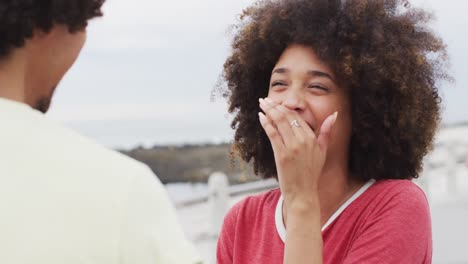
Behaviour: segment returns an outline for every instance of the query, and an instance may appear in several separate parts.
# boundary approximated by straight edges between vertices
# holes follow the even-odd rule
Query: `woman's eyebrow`
[[[321,71],[315,70],[311,70],[307,72],[307,74],[313,77],[324,77],[329,79],[334,82],[336,82],[335,81],[331,74]],[[291,71],[287,68],[277,68],[272,71],[272,74],[276,73],[281,74],[290,72]]]
[[[272,74],[277,73],[281,74],[284,73],[288,73],[290,70],[286,68],[277,68],[273,70],[272,73]]]
[[[312,76],[313,77],[324,77],[329,79],[334,82],[335,82],[334,78],[329,74],[325,72],[315,70],[311,70],[307,72],[309,73],[308,74]]]

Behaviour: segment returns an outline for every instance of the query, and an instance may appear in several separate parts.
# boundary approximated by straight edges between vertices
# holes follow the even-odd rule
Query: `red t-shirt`
[[[432,243],[430,213],[428,203],[424,192],[416,185],[408,180],[383,180],[374,183],[360,194],[322,231],[324,263],[357,263],[426,264],[431,263],[432,255]],[[270,264],[283,263],[284,249],[284,243],[280,235],[282,226],[278,226],[277,221],[278,217],[275,213],[281,196],[280,190],[276,189],[259,195],[248,197],[234,206],[225,217],[223,228],[217,245],[217,264],[246,264],[250,263],[261,264],[266,263]]]

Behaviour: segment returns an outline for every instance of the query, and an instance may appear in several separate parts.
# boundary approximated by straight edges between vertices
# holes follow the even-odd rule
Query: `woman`
[[[236,114],[232,125],[235,130],[235,146],[242,159],[253,163],[255,172],[265,178],[274,177],[279,181],[279,189],[245,199],[233,207],[227,214],[218,244],[217,263],[431,263],[432,251],[431,224],[428,203],[423,191],[410,181],[420,174],[423,158],[430,149],[440,118],[440,99],[437,86],[440,80],[449,79],[445,72],[446,53],[444,43],[426,27],[431,17],[422,10],[410,7],[406,0],[283,0],[279,1],[259,1],[244,11],[232,45],[233,51],[224,66],[224,77],[228,87],[225,93],[229,98],[229,111]]]

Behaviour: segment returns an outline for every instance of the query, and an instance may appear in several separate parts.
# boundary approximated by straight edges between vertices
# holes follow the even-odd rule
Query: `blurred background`
[[[108,0],[104,7],[105,17],[92,21],[88,29],[88,41],[76,64],[63,80],[54,98],[49,117],[107,146],[148,164],[163,182],[177,207],[181,222],[188,236],[194,243],[207,263],[213,260],[217,230],[215,207],[217,202],[210,202],[210,196],[215,190],[207,184],[210,174],[221,172],[226,175],[230,185],[227,189],[227,207],[246,196],[275,186],[275,181],[257,182],[248,165],[229,160],[230,143],[233,134],[225,100],[219,97],[212,98],[212,93],[221,73],[223,64],[230,51],[229,26],[235,23],[242,9],[254,2],[250,0],[184,0],[170,1],[148,0]],[[446,83],[441,92],[444,99],[443,127],[437,137],[435,150],[427,157],[423,176],[418,182],[425,190],[430,200],[434,229],[434,263],[468,263],[468,229],[465,224],[468,218],[468,107],[465,102],[468,97],[468,31],[467,0],[414,0],[412,4],[432,11],[437,16],[432,26],[446,42],[451,60],[451,72],[456,81],[453,85]],[[212,184],[222,186],[225,179],[218,174]]]

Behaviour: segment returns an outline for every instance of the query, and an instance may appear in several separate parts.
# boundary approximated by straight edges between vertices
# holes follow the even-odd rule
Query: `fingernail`
[[[338,115],[338,111],[337,110],[334,114],[333,123],[335,123],[337,119]]]

